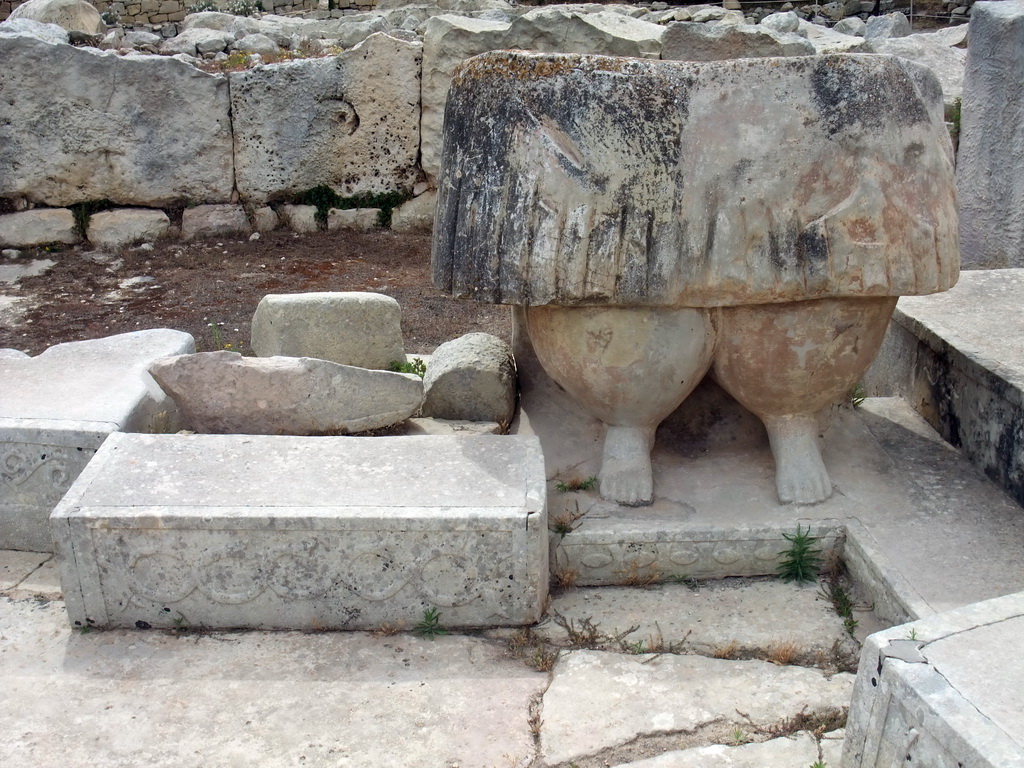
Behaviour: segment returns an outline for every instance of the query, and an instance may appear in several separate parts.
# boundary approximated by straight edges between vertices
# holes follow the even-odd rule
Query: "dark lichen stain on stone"
[[[852,128],[878,129],[893,121],[906,126],[928,122],[929,116],[913,80],[895,60],[880,59],[866,68],[858,56],[853,61],[836,56],[827,56],[816,63],[811,74],[811,90],[815,105],[830,136],[845,132]]]

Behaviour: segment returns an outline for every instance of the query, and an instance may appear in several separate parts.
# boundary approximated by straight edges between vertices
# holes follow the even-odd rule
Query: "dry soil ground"
[[[56,262],[45,274],[24,278],[0,292],[25,298],[31,308],[14,324],[0,323],[0,348],[10,347],[35,355],[54,343],[100,337],[133,330],[164,327],[187,331],[195,337],[199,350],[228,349],[249,352],[251,318],[259,301],[265,294],[319,291],[374,291],[395,297],[403,308],[402,328],[408,352],[430,352],[439,344],[469,332],[488,331],[509,339],[511,328],[509,308],[450,300],[433,287],[430,277],[430,237],[379,232],[365,233],[324,233],[300,236],[280,230],[253,241],[243,238],[227,238],[190,243],[158,242],[151,250],[131,248],[116,252],[79,245],[62,250],[25,250],[14,260],[2,258],[0,264],[47,258]]]

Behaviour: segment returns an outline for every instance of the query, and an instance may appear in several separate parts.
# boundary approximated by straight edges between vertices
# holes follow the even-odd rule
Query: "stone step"
[[[1024,269],[999,269],[991,270],[964,270],[956,287],[942,294],[900,298],[879,356],[864,380],[869,394],[904,397],[943,438],[962,451],[966,457],[1019,502],[1024,504],[1024,343],[1024,319],[1019,310],[1024,298]]]
[[[54,345],[36,357],[0,357],[0,548],[52,551],[47,517],[108,435],[117,431],[156,431],[176,428],[176,408],[147,373],[148,364],[161,357],[195,352],[191,335],[164,328],[116,335],[107,338]]]
[[[790,728],[795,721],[830,731],[844,722],[854,677],[844,672],[828,676],[820,670],[778,665],[758,660],[732,661],[695,656],[645,654],[633,656],[597,651],[572,651],[560,658],[542,703],[541,758],[550,766],[575,763],[586,767],[588,759],[598,757],[603,765],[622,763],[635,754],[666,752],[709,743],[741,743],[755,734]]]
[[[793,736],[771,739],[763,742],[738,745],[716,745],[673,751],[654,757],[620,765],[615,768],[808,768],[818,763],[839,768],[842,745],[841,731],[827,734],[819,741],[806,732],[799,732]]]
[[[542,455],[536,438],[503,436],[327,437],[115,434],[107,440],[54,512],[51,521],[69,615],[76,626],[171,627],[182,623],[209,628],[354,629],[412,626],[434,614],[448,627],[529,625],[540,617],[548,590],[548,542]]]

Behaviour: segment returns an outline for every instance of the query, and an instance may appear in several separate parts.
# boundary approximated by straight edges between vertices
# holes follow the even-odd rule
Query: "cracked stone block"
[[[437,610],[442,627],[531,625],[540,617],[548,591],[545,467],[537,438],[497,436],[435,436],[355,438],[228,435],[116,435],[109,438],[51,517],[70,620],[77,625],[173,627],[178,616],[195,626],[295,629],[374,629],[386,624],[411,628],[423,619],[425,609]]]
[[[117,431],[150,431],[166,428],[177,420],[174,405],[145,370],[149,364],[160,357],[195,351],[191,335],[163,328],[117,335],[108,338],[55,345],[34,358],[0,358],[0,508],[0,548],[46,552],[53,551],[47,518],[107,436]]]

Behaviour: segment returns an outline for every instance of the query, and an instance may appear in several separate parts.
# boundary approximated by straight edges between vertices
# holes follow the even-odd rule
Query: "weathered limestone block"
[[[307,435],[346,434],[382,428],[401,422],[415,413],[422,402],[423,386],[419,376],[341,365],[320,359],[286,357],[246,358],[237,353],[219,351],[168,358],[154,362],[148,370],[177,405],[184,425],[197,432],[219,434]]]
[[[388,369],[390,362],[406,360],[401,330],[401,310],[397,301],[390,296],[366,292],[314,292],[295,294],[271,294],[262,298],[253,317],[251,347],[261,357],[281,356],[317,358],[345,365],[373,369]]]
[[[940,38],[927,33],[922,33],[903,37],[873,38],[866,43],[876,53],[898,56],[925,66],[935,74],[942,87],[946,119],[951,119],[957,101],[962,100],[963,84],[967,55],[965,50],[951,46]]]
[[[361,231],[369,231],[378,227],[380,209],[374,208],[359,208],[357,209],[332,209],[328,210],[327,227],[328,231],[344,230]]]
[[[164,41],[160,45],[160,52],[166,55],[184,54],[194,56],[207,52],[216,52],[224,50],[234,38],[230,32],[197,27],[185,30],[179,34]]]
[[[677,407],[712,365],[721,386],[766,424],[776,465],[776,484],[781,502],[816,503],[831,495],[832,485],[819,453],[816,413],[852,388],[876,352],[898,295],[945,291],[959,275],[951,152],[937,78],[922,67],[890,56],[825,56],[692,63],[494,52],[469,61],[457,72],[449,95],[433,252],[434,283],[456,297],[525,306],[524,321],[538,359],[550,377],[607,426],[599,481],[601,496],[625,504],[651,503],[653,492],[650,453],[658,423]]]
[[[1024,95],[1015,87],[1009,87],[1006,73],[1022,71],[1024,64],[1024,5],[1016,2],[974,4],[969,25],[970,44],[965,68],[962,116],[957,171],[960,218],[960,241],[965,268],[1024,267],[1024,177],[1019,171],[1019,161],[1024,149]]]
[[[428,191],[406,202],[394,210],[392,214],[391,229],[398,233],[431,233],[433,226],[437,197],[435,191]]]
[[[45,23],[55,24],[70,32],[79,32],[91,35],[101,34],[107,29],[97,10],[85,0],[29,0],[13,10],[7,19],[12,20],[25,19]]]
[[[514,49],[576,53],[588,53],[657,59],[660,55],[664,27],[614,13],[580,13],[560,8],[541,8],[529,12],[509,23],[487,21],[447,15],[432,17],[423,29],[424,49],[422,93],[421,150],[421,165],[429,177],[436,179],[441,153],[443,115],[453,72],[460,63],[477,54],[500,49]]]
[[[326,183],[342,196],[408,191],[418,179],[417,159],[419,144],[419,77],[422,46],[379,33],[336,57],[290,62],[230,74],[237,185],[243,199],[262,201],[293,195]]]
[[[209,75],[173,58],[153,56],[118,57],[90,49],[51,45],[28,36],[0,37],[0,89],[5,95],[0,101],[0,196],[19,197],[53,206],[106,198],[120,204],[158,207],[186,199],[214,202],[228,200],[232,192],[233,172],[227,81],[224,77]]]
[[[804,36],[815,46],[816,53],[821,54],[852,53],[871,53],[870,49],[863,37],[839,33],[833,29],[809,22],[801,19],[799,33]]]
[[[93,244],[111,247],[119,247],[141,242],[150,242],[164,236],[169,228],[169,219],[163,211],[142,209],[121,209],[96,213],[90,217],[87,232],[87,239]]]
[[[53,44],[69,43],[68,31],[55,24],[45,23],[27,19],[8,19],[0,23],[0,37],[6,36],[27,35],[37,38],[45,42]]]
[[[317,232],[320,226],[317,220],[317,207],[312,205],[281,205],[278,211],[281,223],[293,232],[305,234]]]
[[[868,19],[864,35],[865,39],[870,40],[882,38],[890,38],[903,37],[912,33],[910,22],[903,13],[894,12],[880,16],[873,16]]]
[[[671,60],[707,61],[740,58],[813,55],[815,51],[813,44],[796,34],[777,32],[769,27],[675,22],[667,26],[663,42],[662,59]]]
[[[863,37],[866,30],[866,23],[857,16],[852,16],[839,21],[833,28],[834,31],[841,34]]]
[[[52,243],[76,243],[80,239],[76,231],[73,213],[67,209],[36,209],[16,213],[0,215],[0,246],[30,247]]]
[[[760,21],[760,26],[767,27],[781,33],[798,33],[800,20],[796,13],[792,11],[778,12],[770,14]]]
[[[183,239],[187,241],[197,239],[224,236],[249,234],[252,230],[242,205],[221,204],[223,205],[201,205],[184,209],[182,216],[181,234]]]
[[[238,40],[232,45],[232,49],[246,53],[254,53],[263,56],[271,56],[279,54],[281,49],[271,38],[263,34],[256,33],[248,35]]]
[[[195,627],[374,630],[385,625],[411,628],[422,619],[425,606],[439,611],[445,627],[485,627],[536,623],[543,612],[548,590],[548,539],[544,461],[537,439],[519,436],[437,436],[350,438],[231,435],[116,435],[103,448],[52,519],[69,619],[76,626],[136,627],[136,622],[172,629],[182,615]]]
[[[103,339],[57,344],[34,358],[0,356],[0,487],[0,548],[50,552],[52,547],[47,521],[50,513],[106,437],[116,431],[149,431],[176,427],[175,407],[145,371],[155,358],[195,351],[192,336],[178,331],[159,329],[117,335]]]
[[[515,368],[510,347],[498,337],[484,333],[471,333],[438,346],[432,355],[423,381],[424,387],[423,416],[443,419],[487,422],[510,423],[515,411],[517,390]]]
[[[279,218],[274,209],[268,206],[264,206],[253,210],[253,226],[256,232],[263,233],[275,230],[279,225]]]

